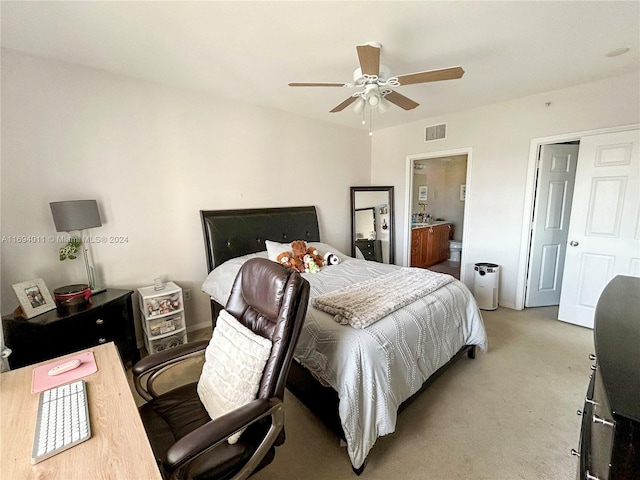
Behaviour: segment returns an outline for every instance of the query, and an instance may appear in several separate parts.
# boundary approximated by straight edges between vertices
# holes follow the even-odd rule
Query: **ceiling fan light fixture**
[[[329,87],[344,87],[355,88],[360,90],[353,94],[329,111],[331,113],[342,112],[348,105],[353,105],[354,111],[362,115],[365,124],[366,112],[369,109],[369,116],[371,121],[373,110],[378,110],[383,113],[390,108],[392,104],[406,111],[419,107],[418,103],[391,89],[402,86],[457,79],[463,77],[464,71],[460,66],[431,70],[396,76],[392,76],[390,70],[387,66],[380,63],[381,43],[368,43],[356,46],[359,65],[353,72],[353,83],[325,82],[307,82],[289,83],[290,86],[310,87],[314,86]]]
[[[378,92],[372,92],[374,93],[370,93],[367,97],[367,101],[368,105],[372,108],[376,108],[379,106],[381,98]]]
[[[382,96],[379,87],[375,84],[367,85],[363,94],[367,104],[371,109],[375,109],[379,106]]]
[[[377,107],[378,110],[382,113],[384,113],[390,108],[391,104],[390,102],[383,97],[382,97]]]

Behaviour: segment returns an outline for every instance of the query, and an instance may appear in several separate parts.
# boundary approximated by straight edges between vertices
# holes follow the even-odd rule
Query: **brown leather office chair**
[[[154,382],[164,370],[183,360],[204,354],[208,341],[188,343],[144,358],[132,368],[136,389],[147,401],[139,411],[161,471],[165,478],[210,479],[246,478],[271,462],[275,455],[275,446],[284,443],[283,403],[285,383],[306,312],[309,296],[309,284],[299,273],[266,259],[251,259],[243,265],[235,281],[225,310],[251,330],[273,342],[271,353],[263,372],[257,399],[212,421],[197,393],[195,382],[158,395],[154,388]],[[229,444],[227,438],[242,428],[246,429],[236,444]]]

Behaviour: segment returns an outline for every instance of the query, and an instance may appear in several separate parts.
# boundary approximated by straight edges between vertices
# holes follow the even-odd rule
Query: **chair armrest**
[[[140,360],[133,366],[132,370],[133,376],[139,376],[148,372],[179,361],[184,357],[205,349],[209,343],[206,339],[201,341],[192,342],[177,346],[167,350],[150,355]]]
[[[149,401],[157,396],[157,392],[153,389],[153,383],[166,369],[195,356],[203,354],[209,342],[205,340],[185,344],[148,356],[142,359],[133,366],[132,371],[135,389],[141,397],[147,401]]]
[[[225,441],[236,432],[249,426],[259,420],[268,416],[277,414],[282,411],[284,405],[281,399],[275,397],[269,400],[263,399],[256,399],[222,416],[212,420],[183,437],[170,447],[165,456],[163,464],[167,471],[173,472],[212,448]],[[281,421],[272,423],[278,424],[278,433],[282,426]]]

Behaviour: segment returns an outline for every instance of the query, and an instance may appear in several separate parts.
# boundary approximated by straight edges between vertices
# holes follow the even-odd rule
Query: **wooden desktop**
[[[97,372],[86,377],[91,433],[90,439],[35,465],[31,465],[30,459],[38,405],[38,394],[31,394],[32,371],[34,367],[52,360],[0,374],[0,479],[35,479],[58,478],[67,480],[110,479],[162,480],[130,389],[114,342],[90,348],[82,351],[93,351],[98,368]]]

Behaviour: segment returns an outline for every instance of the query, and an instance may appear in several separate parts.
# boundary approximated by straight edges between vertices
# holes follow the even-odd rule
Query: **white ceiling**
[[[396,75],[461,65],[466,72],[462,79],[399,87],[397,91],[421,104],[410,112],[393,106],[386,114],[374,116],[374,129],[386,127],[627,73],[640,71],[640,1],[505,1],[317,2],[313,1],[153,2],[15,2],[2,0],[1,46],[135,77],[225,96],[359,129],[361,117],[349,108],[339,114],[328,111],[354,92],[345,88],[291,88],[287,82],[350,82],[358,62],[355,46],[373,41],[382,43],[382,61]],[[613,58],[605,54],[620,47],[631,47],[629,53]]]

